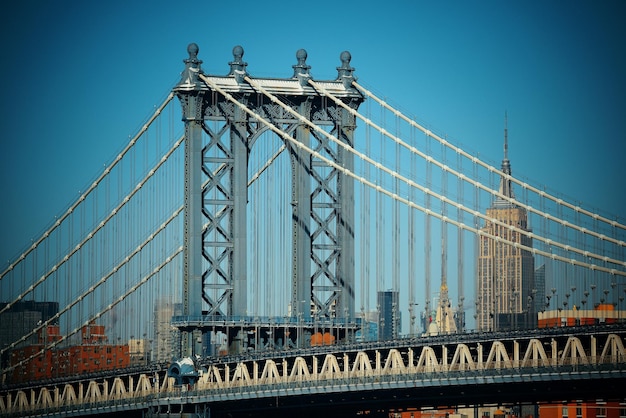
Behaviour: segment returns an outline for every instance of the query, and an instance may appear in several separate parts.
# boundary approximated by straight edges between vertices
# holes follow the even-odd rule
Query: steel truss
[[[244,51],[238,47],[233,50],[234,58],[229,76],[207,76],[256,115],[251,116],[223,95],[200,80],[201,61],[197,59],[198,48],[192,43],[181,81],[174,89],[181,102],[185,127],[185,226],[183,311],[187,323],[197,323],[199,317],[203,318],[204,326],[183,328],[183,352],[187,355],[199,352],[198,335],[209,326],[237,317],[246,324],[253,324],[256,313],[248,313],[247,290],[247,247],[246,214],[248,179],[248,160],[255,141],[268,129],[261,119],[270,122],[300,143],[348,169],[353,170],[353,155],[310,129],[291,113],[243,80],[246,64],[241,59]],[[352,180],[336,169],[286,140],[291,167],[292,221],[292,266],[290,316],[310,324],[312,319],[340,318],[345,322],[354,321],[354,188]],[[293,77],[288,79],[255,79],[290,108],[348,145],[352,146],[356,119],[353,115],[306,84],[309,68],[306,64],[306,52],[299,50]],[[343,79],[353,80],[349,54],[343,53],[338,80],[321,82],[352,109],[357,109],[364,97]]]

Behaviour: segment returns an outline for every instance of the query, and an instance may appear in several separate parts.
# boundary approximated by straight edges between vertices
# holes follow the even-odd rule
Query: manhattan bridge
[[[357,80],[349,52],[341,52],[335,80],[316,80],[304,50],[297,51],[292,75],[285,78],[258,78],[248,72],[243,49],[237,45],[223,75],[205,75],[196,44],[189,44],[180,80],[127,145],[23,253],[0,271],[1,316],[8,319],[21,306],[47,303],[50,311],[28,327],[2,320],[0,416],[35,416],[272,416],[283,414],[352,416],[421,407],[597,400],[626,401],[626,317],[626,224],[511,175],[505,123],[503,166],[488,162],[457,146],[394,107]],[[532,260],[533,280],[503,296],[484,300],[476,286],[480,248],[484,244],[506,254],[522,253]],[[487,215],[494,202],[525,212],[527,226],[503,221]],[[570,312],[576,319],[572,326],[537,327],[538,315]],[[61,358],[85,341],[90,354],[102,347],[101,357],[85,356],[79,366]],[[490,272],[494,284],[513,279],[494,265]],[[579,326],[598,308],[605,312],[594,325]],[[480,310],[488,312],[487,326],[473,328]]]

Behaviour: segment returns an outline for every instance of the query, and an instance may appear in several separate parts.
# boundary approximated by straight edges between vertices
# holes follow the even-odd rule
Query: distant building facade
[[[515,246],[508,243],[518,243],[526,247],[532,247],[532,239],[522,232],[529,231],[528,225],[527,210],[508,200],[514,198],[511,180],[503,176],[500,181],[499,193],[504,197],[497,197],[486,213],[488,219],[482,229],[488,236],[479,236],[476,308],[476,325],[478,330],[487,331],[528,328],[536,326],[534,271],[534,259],[530,251]],[[505,175],[511,175],[511,168],[508,156],[507,130],[505,126],[504,157],[501,168]],[[501,241],[490,236],[502,237]],[[509,226],[516,228],[516,230],[509,229]]]
[[[626,405],[618,402],[578,402],[574,403],[563,403],[543,404],[539,406],[539,418],[622,418],[626,417]]]
[[[398,338],[401,331],[401,320],[399,308],[399,292],[390,290],[388,291],[378,291],[378,308],[379,312],[378,321],[378,340],[388,340]]]
[[[361,326],[356,332],[355,336],[357,341],[361,342],[370,341],[376,341],[378,338],[378,316],[379,316],[377,311],[372,311],[368,312],[363,312],[361,318]]]
[[[535,291],[534,300],[535,312],[540,312],[545,310],[546,306],[546,266],[547,265],[543,264],[536,268],[534,278],[534,287],[533,291]]]
[[[130,366],[129,345],[109,345],[104,330],[104,326],[93,324],[81,328],[81,344],[67,347],[49,347],[55,342],[60,341],[62,337],[58,325],[50,325],[41,329],[37,334],[38,340],[36,344],[28,345],[15,349],[10,352],[9,366],[13,368],[10,379],[10,383],[17,383],[32,382],[50,378],[73,376],[100,371],[126,368]]]
[[[617,310],[613,304],[600,304],[593,309],[588,310],[575,308],[568,310],[560,309],[550,310],[538,313],[538,328],[544,328],[589,325],[604,324],[612,324],[620,322],[626,322],[626,311],[622,310]]]
[[[578,326],[602,324],[609,324],[626,321],[626,311],[615,309],[614,304],[599,304],[596,308],[587,310],[574,308],[569,310],[561,309],[548,310],[538,313],[538,328]],[[561,402],[557,403],[542,404],[539,407],[539,418],[626,418],[626,404],[615,402],[580,402],[572,403]]]
[[[152,354],[150,348],[150,340],[144,338],[142,339],[131,338],[128,342],[130,361],[130,366],[146,365],[150,363]]]
[[[154,315],[154,345],[153,360],[160,363],[171,361],[174,358],[180,357],[180,331],[172,325],[172,317],[182,315],[182,303],[175,303],[165,299],[155,304]]]
[[[3,369],[9,363],[9,347],[26,335],[30,334],[38,325],[48,320],[58,313],[59,306],[58,302],[40,302],[29,300],[25,301],[19,301],[13,304],[0,315],[0,349],[4,351],[0,361],[0,365]],[[30,345],[38,343],[39,339],[38,334],[34,333],[20,344],[22,345]],[[8,303],[0,303],[0,310],[5,309]]]
[[[35,329],[41,322],[48,320],[58,313],[59,306],[58,302],[19,301],[15,303],[0,315],[0,349],[4,349]],[[25,341],[26,343],[35,344],[38,340],[38,336],[35,334]],[[8,303],[0,303],[0,310],[5,309]]]

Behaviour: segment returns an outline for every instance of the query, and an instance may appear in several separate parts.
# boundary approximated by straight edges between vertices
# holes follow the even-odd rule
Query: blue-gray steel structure
[[[174,90],[182,103],[185,128],[185,187],[183,320],[179,323],[183,332],[182,355],[201,353],[200,334],[223,324],[224,320],[236,317],[248,327],[253,327],[257,313],[248,312],[247,291],[248,284],[246,215],[249,154],[256,140],[267,128],[201,80],[203,75],[197,44],[190,44],[181,80]],[[292,269],[290,315],[308,325],[313,315],[318,319],[338,319],[345,323],[354,323],[354,181],[321,160],[317,160],[304,150],[286,141],[292,168]],[[228,76],[206,76],[246,106],[290,135],[299,143],[317,150],[348,170],[353,170],[353,155],[318,134],[253,88],[246,80],[248,76],[241,46],[235,46]],[[353,146],[355,119],[349,112],[325,98],[307,83],[311,79],[306,50],[298,50],[293,77],[288,79],[254,79],[271,93],[277,95],[300,115],[320,126],[330,129],[330,133],[348,145]],[[354,79],[349,52],[342,52],[337,80],[321,82],[352,109],[357,109],[364,97],[351,85]],[[218,129],[211,129],[208,122],[221,122]],[[208,143],[203,145],[203,135],[208,135]],[[240,338],[230,334],[231,341]],[[302,340],[304,334],[298,333],[297,338]],[[350,338],[345,331],[342,338]]]

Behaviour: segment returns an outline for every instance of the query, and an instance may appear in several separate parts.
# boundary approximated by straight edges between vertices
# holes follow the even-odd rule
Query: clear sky
[[[301,2],[246,1],[192,2],[111,0],[106,2],[25,0],[4,6],[0,17],[0,40],[2,47],[0,157],[0,259],[4,266],[45,229],[110,162],[179,79],[189,42],[198,43],[205,73],[226,74],[234,45],[243,45],[250,75],[262,77],[291,77],[297,49],[306,48],[313,78],[334,79],[341,52],[349,49],[359,82],[443,136],[498,166],[502,156],[503,118],[508,111],[509,153],[514,174],[590,207],[626,220],[626,27],[626,3],[619,1],[440,1],[331,1]]]

